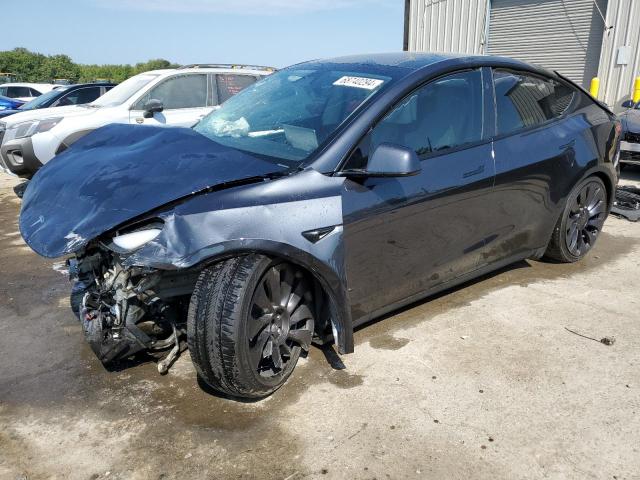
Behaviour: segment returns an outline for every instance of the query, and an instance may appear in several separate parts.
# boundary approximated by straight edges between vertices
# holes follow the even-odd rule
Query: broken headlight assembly
[[[121,230],[117,230],[107,243],[106,246],[113,251],[120,253],[128,253],[138,249],[158,237],[162,231],[164,224],[161,219],[154,219],[135,225],[126,227]]]

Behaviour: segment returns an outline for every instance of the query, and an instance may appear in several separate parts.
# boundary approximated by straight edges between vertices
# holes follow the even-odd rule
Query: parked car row
[[[5,118],[0,124],[0,166],[7,171],[29,179],[39,168],[79,139],[93,130],[112,123],[126,123],[152,125],[183,126],[190,127],[217,106],[236,93],[274,71],[271,67],[202,64],[170,69],[145,72],[130,78],[113,88],[109,87],[107,92],[92,102],[80,105],[83,95],[89,95],[88,86],[61,87],[65,93],[45,110],[30,110],[26,105],[16,113]],[[78,105],[64,106],[66,101],[70,102],[76,98]]]
[[[260,398],[281,387],[312,343],[335,342],[341,354],[354,351],[353,328],[422,298],[523,259],[546,257],[559,262],[577,262],[592,250],[611,207],[617,182],[621,124],[613,113],[563,76],[512,59],[484,56],[453,56],[404,52],[306,62],[275,72],[258,68],[232,69],[209,65],[150,72],[133,77],[85,107],[53,107],[44,118],[27,111],[7,118],[2,146],[4,160],[19,152],[21,160],[7,165],[27,176],[44,163],[24,192],[19,228],[26,243],[43,257],[68,257],[74,285],[70,299],[91,349],[105,365],[143,351],[172,350],[157,366],[163,373],[180,352],[180,339],[185,337],[199,378],[215,389],[237,397]],[[167,124],[188,126],[204,116],[193,128],[160,128]]]
[[[0,95],[3,96],[27,102],[41,95],[50,91],[61,87],[61,85],[52,84],[30,83],[5,83],[0,86]]]
[[[25,103],[22,102],[17,106],[0,110],[0,118],[30,110],[42,109],[61,106],[78,105],[89,103],[97,99],[116,85],[112,83],[90,83],[86,84],[78,84],[61,86],[37,97],[30,101]]]

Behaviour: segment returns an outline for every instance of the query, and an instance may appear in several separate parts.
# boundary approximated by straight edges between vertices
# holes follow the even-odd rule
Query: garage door
[[[595,0],[491,0],[488,49],[488,54],[505,55],[540,65],[551,70],[556,70],[585,87],[597,73],[604,28],[604,22],[597,8],[605,15],[608,0],[597,0],[597,7]]]

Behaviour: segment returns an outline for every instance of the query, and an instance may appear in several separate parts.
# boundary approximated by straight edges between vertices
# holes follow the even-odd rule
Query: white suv
[[[190,127],[228,98],[274,70],[268,67],[229,65],[189,65],[176,69],[150,71],[129,78],[90,104],[28,111],[7,117],[5,122],[0,122],[0,165],[5,171],[29,178],[45,163],[83,136],[98,128],[111,123],[128,123]]]

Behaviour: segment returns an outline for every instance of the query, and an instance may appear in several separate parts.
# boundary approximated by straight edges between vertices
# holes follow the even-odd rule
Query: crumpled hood
[[[41,256],[58,257],[76,251],[101,234],[138,216],[172,201],[210,187],[225,183],[278,172],[288,168],[218,144],[189,128],[174,128],[113,124],[90,133],[42,167],[30,182],[24,195],[20,217],[20,231],[27,244]]]

